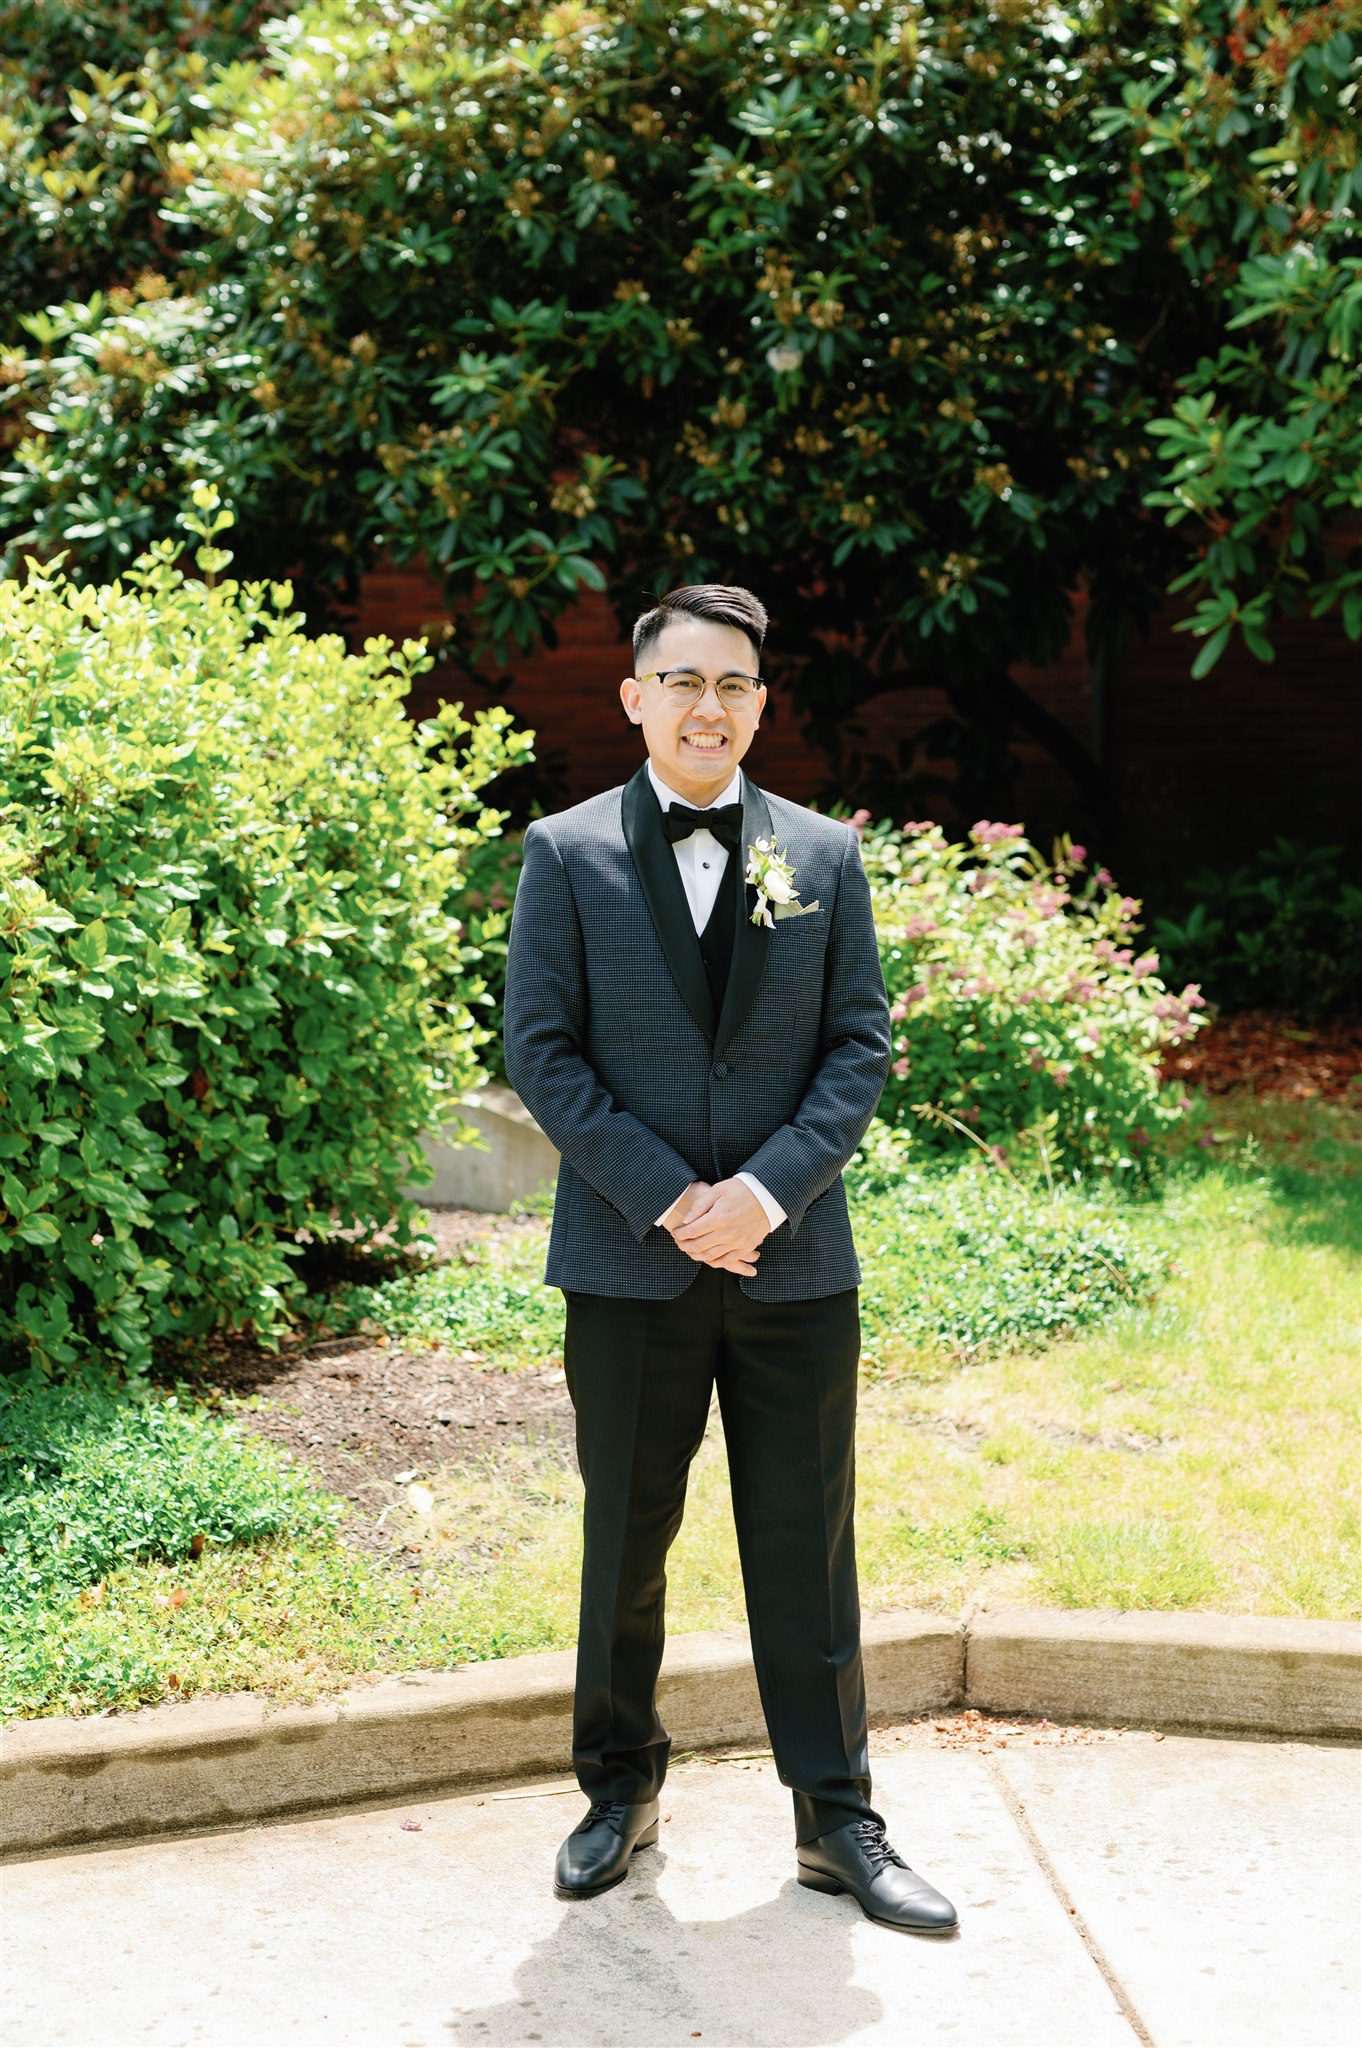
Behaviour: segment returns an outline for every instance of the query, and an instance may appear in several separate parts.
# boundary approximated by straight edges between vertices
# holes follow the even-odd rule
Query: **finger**
[[[678,1240],[684,1248],[698,1250],[705,1255],[729,1246],[732,1242],[732,1233],[716,1225],[706,1225],[678,1234]]]

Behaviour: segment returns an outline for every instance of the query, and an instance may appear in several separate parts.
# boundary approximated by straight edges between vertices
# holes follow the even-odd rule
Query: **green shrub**
[[[451,908],[464,924],[467,943],[478,949],[484,993],[479,1000],[481,1020],[493,1033],[481,1054],[488,1073],[505,1085],[503,1021],[507,943],[511,910],[522,863],[523,830],[483,840],[467,849],[464,884],[451,901]]]
[[[41,351],[30,358],[15,349],[0,355],[0,377],[26,363],[33,408],[17,435],[13,458],[23,467],[32,462],[63,506],[63,516],[26,536],[46,555],[61,547],[75,549],[83,581],[115,575],[137,553],[180,522],[195,480],[206,473],[203,409],[216,409],[228,429],[217,443],[210,473],[227,501],[237,507],[255,502],[277,456],[270,413],[257,394],[262,373],[258,358],[239,338],[242,293],[234,283],[196,297],[168,295],[163,279],[143,278],[135,291],[94,297],[88,305],[57,305],[25,317]],[[288,563],[293,553],[286,534],[268,527],[260,510],[251,510],[251,545],[255,558]],[[145,476],[145,489],[130,495],[114,481],[121,475]],[[18,570],[19,550],[11,549],[6,566]]]
[[[1103,869],[1081,881],[1083,850],[1066,845],[1053,865],[1030,846],[1019,827],[980,821],[965,843],[950,843],[936,824],[872,825],[857,813],[894,1027],[894,1058],[878,1114],[890,1124],[908,1123],[923,1104],[922,1144],[959,1151],[962,1124],[983,1144],[1037,1168],[1098,1169],[1135,1179],[1146,1173],[1156,1132],[1180,1116],[1180,1097],[1159,1082],[1158,1054],[1195,1030],[1204,998],[1190,985],[1175,997],[1158,976],[1155,953],[1137,955],[1132,939],[1137,902],[1118,893]]]
[[[205,116],[205,90],[216,69],[260,54],[260,25],[292,0],[0,0],[0,296],[7,309],[36,309],[166,269],[174,262],[175,234],[160,208],[167,191],[167,151],[172,139],[185,140]]]
[[[373,640],[351,657],[338,637],[305,638],[288,612],[289,585],[210,583],[229,556],[208,544],[196,556],[210,582],[187,580],[162,541],[119,581],[95,590],[32,563],[29,583],[0,586],[0,1127],[0,1352],[63,1368],[93,1352],[144,1369],[154,1342],[248,1321],[270,1343],[287,1315],[301,1231],[320,1241],[393,1223],[401,1245],[422,1213],[398,1191],[424,1169],[418,1141],[479,1078],[478,957],[449,908],[469,843],[499,830],[505,814],[481,807],[477,792],[528,746],[500,707],[464,720],[456,703],[416,728],[402,717],[402,700],[426,660],[422,643]],[[203,491],[205,542],[226,521]]]
[[[1271,1007],[1311,1015],[1362,1005],[1362,889],[1345,873],[1343,849],[1337,846],[1309,846],[1282,836],[1228,873],[1205,869],[1189,878],[1178,914],[1154,919],[1151,933],[1162,954],[1174,961],[1178,972],[1195,976],[1223,1008]]]
[[[259,1438],[178,1398],[81,1382],[55,1386],[30,1373],[0,1389],[0,1610],[17,1620],[32,1603],[70,1596],[137,1560],[190,1560],[204,1545],[255,1542],[287,1532],[300,1534],[335,1522],[340,1506],[314,1490],[308,1479]]]
[[[1063,1332],[1087,1327],[1149,1300],[1169,1265],[1153,1222],[1126,1206],[1108,1186],[1080,1189],[1059,1185],[1047,1193],[1028,1186],[982,1160],[952,1169],[937,1161],[923,1167],[911,1134],[896,1130],[876,1118],[846,1170],[863,1270],[862,1296],[868,1357],[882,1366],[924,1352],[981,1357],[1038,1344]]]
[[[168,448],[79,435],[77,400],[91,371],[59,335],[14,352],[0,425],[16,434],[0,514],[10,547],[59,548],[83,497],[111,507],[110,556],[176,524],[185,438],[257,532],[292,536],[286,557],[309,589],[349,581],[378,555],[423,560],[444,580],[457,628],[451,655],[500,665],[542,642],[584,589],[606,586],[618,616],[636,615],[640,588],[732,577],[778,591],[795,711],[831,733],[861,704],[922,675],[950,698],[958,772],[973,776],[980,745],[1046,729],[1014,671],[1059,654],[1070,636],[1074,581],[1092,571],[1094,638],[1160,595],[1184,545],[1139,509],[1154,468],[1146,428],[1217,333],[1202,334],[1203,287],[1168,249],[1167,222],[1133,223],[1128,165],[1093,130],[1127,83],[1158,74],[1181,47],[1178,27],[1131,3],[1059,15],[1047,4],[811,8],[797,0],[677,8],[624,0],[608,9],[488,0],[320,0],[259,29],[263,55],[227,65],[197,93],[193,135],[168,138],[160,229],[183,255],[176,287],[244,286],[239,352],[257,362],[270,468],[237,497],[239,401],[212,378],[164,395],[144,357],[146,404],[178,411]],[[876,620],[871,636],[847,636],[849,617]]]

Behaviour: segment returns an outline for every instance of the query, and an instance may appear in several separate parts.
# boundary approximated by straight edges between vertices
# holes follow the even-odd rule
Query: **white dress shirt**
[[[699,829],[672,845],[697,934],[701,933],[708,921],[730,855],[727,847],[707,830]],[[755,1175],[741,1171],[736,1177],[748,1185],[760,1203],[774,1230],[788,1214]],[[662,809],[686,802],[657,775],[650,758],[646,769]],[[705,805],[695,805],[690,808],[704,809],[741,800],[741,769],[737,770],[724,791]]]

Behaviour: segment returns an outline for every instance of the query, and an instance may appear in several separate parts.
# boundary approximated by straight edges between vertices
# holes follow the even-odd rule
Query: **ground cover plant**
[[[972,1160],[955,1188],[928,1202],[913,1174],[951,1175],[939,1165],[912,1169],[896,1188],[871,1150],[852,1198],[867,1279],[858,1471],[862,1597],[868,1611],[904,1602],[954,1614],[974,1600],[1345,1616],[1361,1613],[1354,1472],[1356,1272],[1362,1245],[1362,1102],[1352,1098],[1256,1101],[1242,1093],[1203,1104],[1175,1138],[1164,1184],[1135,1199],[1106,1186],[1031,1190]],[[53,1591],[30,1609],[22,1656],[11,1646],[3,1712],[89,1711],[203,1689],[256,1686],[285,1698],[315,1697],[359,1675],[570,1645],[576,1625],[579,1501],[565,1394],[562,1429],[457,1458],[394,1463],[381,1498],[385,1533],[398,1546],[386,1562],[354,1540],[355,1501],[345,1518],[163,1556],[118,1559],[83,1593]],[[671,1627],[732,1624],[743,1615],[721,1443],[712,1425],[694,1469],[687,1518],[669,1565]],[[524,1288],[547,1231],[547,1203],[504,1250],[509,1302]],[[507,1351],[497,1379],[545,1376]],[[475,1294],[491,1287],[490,1257],[467,1268]],[[400,1274],[392,1282],[399,1320],[411,1311]],[[381,1311],[382,1288],[370,1285],[365,1314]],[[251,1428],[259,1408],[223,1410]]]
[[[216,1554],[283,1539],[305,1543],[335,1524],[343,1505],[319,1492],[306,1471],[288,1463],[238,1424],[193,1399],[96,1377],[53,1384],[38,1370],[0,1379],[0,1714],[20,1710],[36,1695],[55,1707],[108,1698],[162,1697],[178,1689],[178,1677],[122,1637],[91,1642],[75,1627],[63,1638],[66,1653],[53,1657],[53,1633],[99,1606],[107,1583],[144,1564],[156,1579],[174,1581]],[[185,1596],[158,1585],[152,1599],[173,1613]]]

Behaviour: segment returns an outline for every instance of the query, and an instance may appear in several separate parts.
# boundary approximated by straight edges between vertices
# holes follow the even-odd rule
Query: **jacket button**
[[[728,1062],[720,1060],[715,1063],[712,1071],[715,1077],[720,1078],[727,1076],[729,1069]]]

